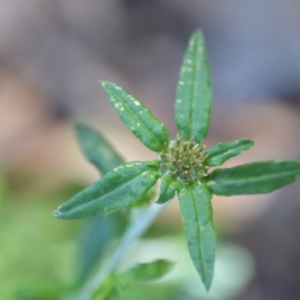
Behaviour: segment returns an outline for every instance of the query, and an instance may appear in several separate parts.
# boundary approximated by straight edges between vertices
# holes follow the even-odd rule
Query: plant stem
[[[157,204],[153,203],[148,209],[140,209],[122,237],[120,242],[115,250],[111,256],[97,273],[72,297],[65,299],[66,300],[90,300],[92,296],[99,288],[103,283],[108,276],[114,271],[126,253],[129,246],[145,232],[151,225],[160,212],[161,212],[167,204]]]

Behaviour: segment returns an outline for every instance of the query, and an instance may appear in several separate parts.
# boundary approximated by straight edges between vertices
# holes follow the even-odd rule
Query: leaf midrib
[[[201,215],[198,212],[198,207],[196,203],[196,199],[194,193],[190,190],[189,190],[192,200],[192,202],[195,213],[196,211],[197,228],[196,226],[197,231],[197,235],[199,238],[200,243],[200,247],[198,247],[198,252],[200,259],[200,267],[202,270],[202,271],[205,283],[207,279],[207,274],[204,262],[204,257],[202,245],[201,240],[201,224],[199,215]]]
[[[207,153],[209,154],[209,158],[212,159],[213,159],[219,156],[223,156],[229,154],[231,152],[237,150],[235,151],[245,150],[245,148],[248,148],[244,145],[241,145],[237,146],[231,146],[230,148],[228,147],[225,151],[223,150],[218,150],[220,151],[213,153],[215,154],[211,154]],[[208,150],[207,152],[209,152]]]
[[[71,207],[70,207],[66,210],[69,211],[75,208],[81,207],[87,204],[90,204],[100,199],[100,198],[104,198],[109,197],[109,193],[110,195],[111,193],[119,190],[129,185],[138,177],[141,176],[145,177],[147,175],[151,175],[151,170],[146,170],[138,174],[126,181],[122,184],[112,190],[109,191],[94,199],[79,204],[75,204]],[[64,212],[62,209],[61,212]]]
[[[150,132],[150,134],[159,144],[163,144],[162,143],[152,131],[132,110],[128,106],[117,94],[115,91],[111,90],[111,92],[115,97],[115,98],[119,99],[119,103],[120,101],[123,105],[125,110],[131,115],[132,119],[134,119],[140,122],[146,131],[148,131],[148,135]],[[144,107],[143,109],[145,109]]]
[[[227,183],[231,184],[232,181],[235,184],[239,183],[243,183],[246,181],[251,183],[259,181],[262,181],[276,179],[279,177],[286,176],[294,176],[298,174],[299,177],[300,175],[300,171],[298,170],[296,170],[292,172],[292,175],[291,172],[284,171],[286,172],[277,172],[276,174],[260,175],[250,178],[229,178],[229,180],[225,178],[220,179],[216,178],[216,179],[212,181],[216,181],[219,183]]]
[[[193,133],[194,129],[194,116],[193,112],[195,107],[195,95],[196,87],[195,89],[196,83],[196,76],[198,60],[197,51],[199,41],[197,40],[200,38],[196,38],[195,41],[193,49],[193,61],[195,61],[195,62],[192,66],[193,70],[192,75],[192,84],[191,91],[192,89],[191,96],[191,103],[189,111],[189,117],[191,126],[190,127],[190,131],[189,138],[195,138]]]

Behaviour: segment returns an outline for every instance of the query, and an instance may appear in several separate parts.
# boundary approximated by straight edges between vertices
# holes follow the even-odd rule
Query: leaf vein
[[[203,276],[206,279],[203,281],[206,281],[207,277],[207,275],[204,263],[203,250],[201,240],[201,223],[199,215],[200,215],[196,202],[195,194],[191,191],[190,192],[193,207],[196,214],[196,218],[197,224],[196,228],[198,241],[197,241],[200,245],[200,247],[198,247],[198,253],[200,260],[200,266],[202,270]]]
[[[157,137],[152,131],[150,127],[149,127],[144,123],[142,119],[138,118],[136,114],[131,112],[133,111],[131,109],[124,101],[122,101],[121,97],[118,96],[115,92],[111,90],[111,93],[115,96],[113,97],[120,99],[117,101],[120,101],[123,105],[125,110],[126,108],[127,112],[129,112],[131,119],[134,119],[136,122],[137,124],[139,121],[146,131],[148,131],[148,135],[149,133],[154,139],[155,140],[161,144],[161,142]],[[142,109],[146,110],[148,109],[144,108]]]

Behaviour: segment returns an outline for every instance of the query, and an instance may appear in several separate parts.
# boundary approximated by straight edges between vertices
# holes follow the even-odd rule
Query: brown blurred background
[[[173,118],[173,106],[177,77],[184,49],[191,34],[196,28],[201,28],[206,38],[212,72],[214,95],[212,122],[207,144],[239,138],[247,138],[255,140],[255,147],[227,165],[267,159],[300,159],[300,2],[295,0],[237,1],[167,0],[163,1],[133,0],[89,0],[85,1],[69,0],[0,0],[0,168],[9,188],[27,194],[33,192],[47,193],[58,189],[67,182],[72,181],[85,185],[97,179],[97,172],[85,161],[80,152],[73,133],[73,122],[81,121],[96,126],[109,139],[126,159],[144,160],[154,158],[154,154],[146,150],[126,129],[110,106],[98,81],[102,79],[112,80],[127,89],[149,107],[157,117],[165,123],[174,137],[176,130]],[[215,198],[213,202],[217,227],[224,239],[243,245],[249,249],[255,260],[255,274],[251,282],[238,299],[300,299],[300,183],[295,184],[268,195],[222,198]],[[168,223],[181,223],[175,201],[163,215]]]

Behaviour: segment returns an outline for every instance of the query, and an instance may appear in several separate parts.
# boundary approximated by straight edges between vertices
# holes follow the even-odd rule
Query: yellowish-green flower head
[[[178,134],[176,140],[172,140],[169,145],[165,143],[163,148],[159,155],[159,160],[161,161],[160,170],[161,174],[167,174],[184,184],[188,184],[194,182],[199,182],[202,178],[207,176],[207,172],[208,168],[205,164],[205,160],[207,157],[205,150],[206,146],[201,143],[196,143],[193,139],[189,140],[182,140]]]

